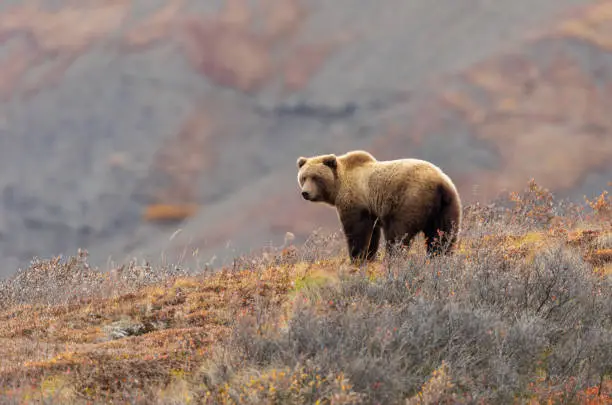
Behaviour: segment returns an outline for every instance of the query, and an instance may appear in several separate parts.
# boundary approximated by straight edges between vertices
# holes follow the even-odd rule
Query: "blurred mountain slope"
[[[612,146],[608,126],[611,24],[610,1],[553,0],[405,2],[380,3],[364,1],[233,0],[213,1],[90,0],[86,1],[2,2],[0,13],[0,96],[4,102],[0,115],[0,253],[3,274],[9,274],[34,256],[47,256],[87,248],[94,262],[144,255],[156,261],[163,254],[192,260],[195,248],[201,260],[230,258],[235,253],[262,246],[270,240],[278,244],[287,230],[302,238],[319,226],[338,227],[334,211],[300,201],[295,182],[297,156],[367,147],[381,159],[411,155],[432,160],[450,173],[469,202],[474,184],[479,184],[479,197],[489,198],[504,188],[521,188],[531,176],[558,192],[580,198],[583,192],[596,192],[609,180]],[[567,14],[557,22],[550,19],[563,10]],[[179,217],[186,222],[159,222]]]

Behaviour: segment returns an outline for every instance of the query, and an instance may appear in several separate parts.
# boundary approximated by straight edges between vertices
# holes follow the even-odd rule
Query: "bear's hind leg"
[[[409,249],[416,234],[417,233],[403,225],[387,218],[383,227],[385,239],[386,255],[390,257],[396,254],[398,249],[402,247],[406,249]]]
[[[460,221],[460,204],[449,194],[445,188],[441,187],[439,189],[440,197],[437,205],[430,216],[429,220],[424,230],[428,255],[450,254],[454,249],[457,239],[458,222]]]
[[[447,253],[451,242],[448,236],[448,234],[441,230],[439,231],[437,227],[428,227],[424,233],[426,241],[426,250],[428,255],[432,256],[436,256],[445,253]]]
[[[369,211],[364,209],[357,209],[339,214],[347,244],[349,254],[352,263],[365,260],[370,261],[374,258],[378,250],[380,239],[380,226],[377,221],[375,216],[371,215]]]
[[[374,259],[379,247],[381,232],[381,228],[380,223],[379,225],[375,219],[374,227],[372,231],[368,250],[367,255],[367,260],[371,260]]]

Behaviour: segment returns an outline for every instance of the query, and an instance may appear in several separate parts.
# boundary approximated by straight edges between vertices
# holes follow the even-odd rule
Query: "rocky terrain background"
[[[467,1],[373,1],[223,0],[95,0],[1,1],[0,11],[0,276],[10,275],[36,257],[75,253],[79,247],[89,250],[91,262],[105,268],[132,258],[200,265],[225,263],[238,253],[282,243],[286,232],[292,232],[299,243],[317,228],[335,230],[339,226],[333,210],[303,202],[297,192],[295,160],[298,156],[366,148],[380,159],[414,156],[434,161],[455,179],[465,201],[489,200],[502,191],[522,189],[531,177],[561,196],[578,200],[599,193],[612,178],[612,1],[563,0]]]

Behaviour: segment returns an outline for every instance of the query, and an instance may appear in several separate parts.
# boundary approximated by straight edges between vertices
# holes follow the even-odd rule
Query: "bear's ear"
[[[323,160],[323,164],[329,167],[334,170],[337,168],[337,160],[335,155],[333,154],[332,154],[328,156]]]
[[[297,160],[297,167],[300,168],[307,162],[307,158],[303,157],[299,157]]]

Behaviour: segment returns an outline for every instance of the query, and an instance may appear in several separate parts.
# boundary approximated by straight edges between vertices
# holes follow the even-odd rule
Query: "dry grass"
[[[88,267],[85,251],[68,260],[37,261],[0,285],[0,398],[2,403],[284,403],[354,404],[359,403],[580,403],[603,404],[612,399],[612,227],[609,198],[606,193],[580,207],[558,203],[548,191],[531,182],[525,191],[486,207],[475,205],[465,208],[465,224],[456,256],[429,259],[417,243],[400,259],[378,261],[360,269],[346,264],[343,239],[338,235],[315,235],[301,247],[237,259],[233,267],[211,274],[192,275],[178,268],[153,268],[132,263],[106,274]]]

